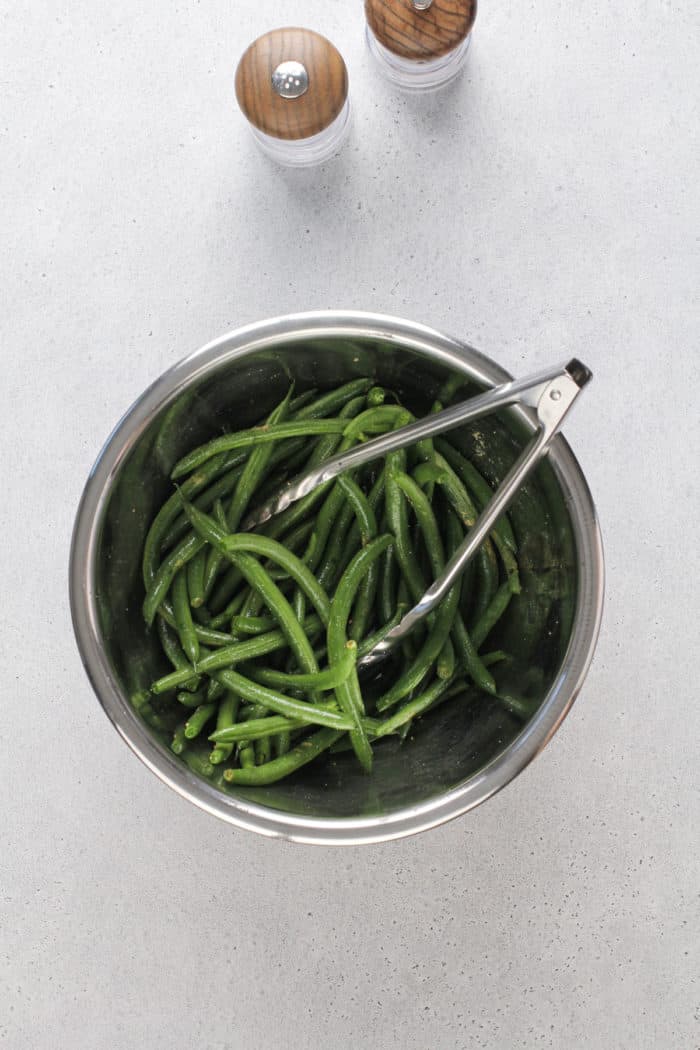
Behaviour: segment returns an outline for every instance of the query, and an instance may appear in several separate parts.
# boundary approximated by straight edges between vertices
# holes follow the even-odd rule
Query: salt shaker
[[[368,45],[381,70],[391,82],[407,91],[427,91],[442,87],[456,77],[463,69],[467,56],[477,9],[477,0],[365,0]]]
[[[265,152],[280,164],[301,167],[322,163],[338,150],[348,130],[350,113],[347,70],[343,58],[331,42],[316,32],[301,28],[280,28],[267,33],[253,42],[242,56],[236,72],[236,94],[240,108],[249,122],[253,135]]]

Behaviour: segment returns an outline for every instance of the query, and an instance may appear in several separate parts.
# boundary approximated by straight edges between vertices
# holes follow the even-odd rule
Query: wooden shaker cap
[[[342,111],[348,96],[348,76],[344,60],[332,43],[318,33],[302,28],[282,28],[267,33],[253,42],[241,58],[236,74],[236,95],[241,110],[250,123],[266,134],[282,140],[301,140],[319,133],[332,124]]]
[[[365,11],[368,24],[380,44],[396,55],[411,60],[429,60],[438,58],[457,48],[470,33],[475,21],[477,10],[477,0],[391,0],[365,0]]]

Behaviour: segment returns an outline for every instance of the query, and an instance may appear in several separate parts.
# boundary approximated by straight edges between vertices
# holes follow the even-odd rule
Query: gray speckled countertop
[[[10,3],[0,12],[2,240],[2,618],[0,1044],[13,1049],[174,1050],[350,1048],[684,1050],[700,1047],[698,687],[698,388],[698,6],[689,0],[482,4],[467,76],[443,94],[425,99],[400,97],[379,81],[364,52],[361,3],[342,0],[271,1]],[[593,366],[597,380],[566,428],[599,505],[609,578],[598,654],[578,704],[547,751],[508,789],[469,816],[413,840],[347,852],[296,847],[235,831],[177,798],[128,752],[99,708],[80,666],[69,623],[66,578],[70,528],[83,482],[100,445],[123,410],[167,365],[227,329],[277,313],[325,307],[361,308],[403,315],[458,334],[519,374],[575,353]],[[346,54],[352,77],[355,128],[343,155],[314,173],[283,173],[256,152],[233,102],[232,71],[245,44],[281,19],[325,31]]]

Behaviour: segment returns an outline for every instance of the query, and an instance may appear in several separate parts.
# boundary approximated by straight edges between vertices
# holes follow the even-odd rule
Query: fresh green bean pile
[[[405,425],[415,418],[391,392],[359,378],[326,394],[288,395],[259,426],[219,437],[186,455],[171,472],[176,489],[154,518],[143,549],[144,620],[156,632],[172,670],[133,699],[137,708],[153,726],[175,728],[171,748],[201,774],[235,784],[266,785],[285,777],[325,752],[352,748],[364,771],[371,771],[375,741],[392,734],[406,735],[414,719],[463,690],[466,682],[495,697],[499,696],[490,667],[508,656],[501,652],[483,652],[490,634],[520,586],[515,538],[508,517],[503,516],[465,574],[433,614],[402,643],[379,688],[364,697],[356,665],[422,595],[460,543],[492,493],[488,483],[447,437],[425,441],[326,483],[253,532],[238,532],[243,517],[293,475],[373,436]],[[456,389],[448,382],[432,410],[439,411]]]

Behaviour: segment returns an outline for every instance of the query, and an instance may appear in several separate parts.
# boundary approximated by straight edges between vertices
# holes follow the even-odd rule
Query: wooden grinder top
[[[331,42],[316,32],[300,28],[284,28],[272,31],[255,40],[243,55],[237,68],[235,84],[238,103],[244,115],[256,128],[270,136],[284,140],[301,140],[322,132],[340,115],[348,96],[348,74],[343,58]]]
[[[470,33],[476,17],[477,0],[365,0],[365,11],[368,24],[380,44],[396,55],[411,60],[429,60],[441,57],[458,47]]]

